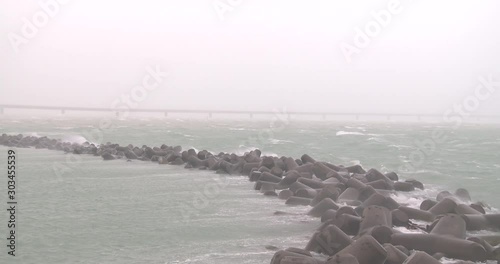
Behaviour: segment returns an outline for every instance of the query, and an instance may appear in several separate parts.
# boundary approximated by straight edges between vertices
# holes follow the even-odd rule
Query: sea
[[[0,216],[0,232],[2,239],[0,263],[107,263],[198,264],[269,263],[276,249],[292,247],[303,248],[320,223],[319,219],[307,216],[308,206],[288,206],[276,197],[264,196],[253,189],[253,185],[246,176],[222,175],[213,172],[135,160],[130,162],[123,160],[104,161],[99,156],[67,154],[63,152],[43,149],[15,149],[17,158],[17,182],[16,249],[14,257],[7,254],[7,165],[7,147],[0,145],[0,162],[2,169],[0,203],[4,207]],[[138,118],[117,119],[57,117],[52,118],[0,118],[0,133],[44,136],[80,143],[87,141],[97,144],[108,142],[141,146],[179,145],[186,149],[207,150],[213,153],[226,152],[241,154],[256,148],[266,155],[300,157],[306,153],[315,159],[348,166],[356,164],[386,172],[396,171],[402,179],[415,179],[424,183],[425,189],[397,195],[393,198],[401,203],[416,207],[425,199],[434,198],[442,190],[454,191],[458,188],[466,188],[474,201],[482,201],[490,212],[497,212],[500,205],[500,124],[462,124],[455,126],[440,123],[380,122],[317,120],[312,121],[283,119],[264,120],[240,119]],[[288,214],[275,214],[278,210]],[[492,234],[482,230],[479,234]]]

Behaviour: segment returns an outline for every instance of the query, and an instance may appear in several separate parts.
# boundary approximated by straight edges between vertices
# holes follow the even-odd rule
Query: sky
[[[307,1],[303,0],[144,0],[140,1],[54,0],[27,1],[0,0],[0,104],[96,107],[119,107],[177,109],[260,110],[286,109],[292,111],[360,112],[383,113],[423,113],[442,114],[459,104],[475,114],[500,115],[500,30],[499,1],[361,0],[338,1],[330,0]],[[484,86],[485,80],[489,80],[489,87]]]

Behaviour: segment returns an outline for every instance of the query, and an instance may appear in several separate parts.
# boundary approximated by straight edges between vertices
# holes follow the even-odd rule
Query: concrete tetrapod
[[[417,250],[424,251],[429,254],[442,253],[449,257],[465,260],[470,260],[477,261],[486,259],[487,253],[484,247],[478,243],[449,236],[429,234],[405,233],[396,233],[392,235],[391,244],[396,245],[401,245],[411,250]]]
[[[355,257],[360,264],[383,264],[387,258],[387,252],[382,245],[377,242],[374,238],[368,235],[365,235],[356,240],[350,245],[342,250],[334,256],[328,259],[327,264],[331,259],[335,259],[338,254],[340,256],[344,255],[349,254]]]

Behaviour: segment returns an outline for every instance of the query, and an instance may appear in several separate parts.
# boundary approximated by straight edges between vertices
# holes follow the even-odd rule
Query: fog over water
[[[497,29],[500,19],[496,14],[500,6],[499,1],[361,1],[284,1],[228,1],[224,0],[158,1],[64,1],[7,1],[0,2],[0,57],[0,104],[56,105],[90,107],[111,107],[124,95],[130,95],[155,68],[158,75],[148,79],[150,85],[158,85],[144,96],[137,89],[133,108],[215,109],[234,110],[269,110],[283,108],[294,111],[425,113],[443,114],[457,104],[468,104],[472,114],[493,115],[500,113],[499,98],[500,62],[500,33]],[[482,79],[498,84],[477,91]]]
[[[292,247],[314,252],[311,258],[303,256],[304,264],[336,255],[356,258],[360,264],[369,264],[391,252],[407,264],[425,253],[397,254],[386,243],[462,260],[487,260],[492,264],[500,259],[500,173],[500,15],[500,1],[404,0],[161,0],[37,0],[29,1],[1,0],[0,7],[0,162],[2,168],[0,228],[1,245],[0,263],[79,263],[232,264],[293,263],[273,257],[278,250]],[[465,240],[479,236],[492,245]],[[456,264],[455,259],[441,258],[438,263]],[[320,229],[320,215],[330,222]],[[343,251],[351,244],[354,251]]]

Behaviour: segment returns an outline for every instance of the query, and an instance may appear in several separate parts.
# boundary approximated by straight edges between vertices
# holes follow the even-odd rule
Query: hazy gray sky
[[[238,109],[265,110],[285,107],[290,110],[305,111],[349,111],[441,113],[474,94],[480,75],[500,82],[500,15],[500,2],[496,0],[469,1],[443,0],[438,1],[318,0],[313,1],[299,0],[157,0],[128,1],[66,0],[66,4],[49,5],[45,10],[37,1],[2,0],[0,4],[0,103],[108,107],[123,94],[129,94],[149,74],[145,68],[158,66],[169,74],[158,88],[147,93],[148,98],[138,104],[137,108]],[[500,114],[500,90],[481,102],[478,113]],[[366,33],[366,25],[386,25],[370,27],[370,42],[363,47],[355,46],[356,27]],[[341,48],[343,44],[358,49],[349,63]],[[25,34],[26,21],[32,24],[35,18],[37,32],[31,36]],[[378,13],[383,22],[378,22],[372,12]],[[392,19],[382,16],[388,12]],[[45,3],[56,1],[40,0]]]

